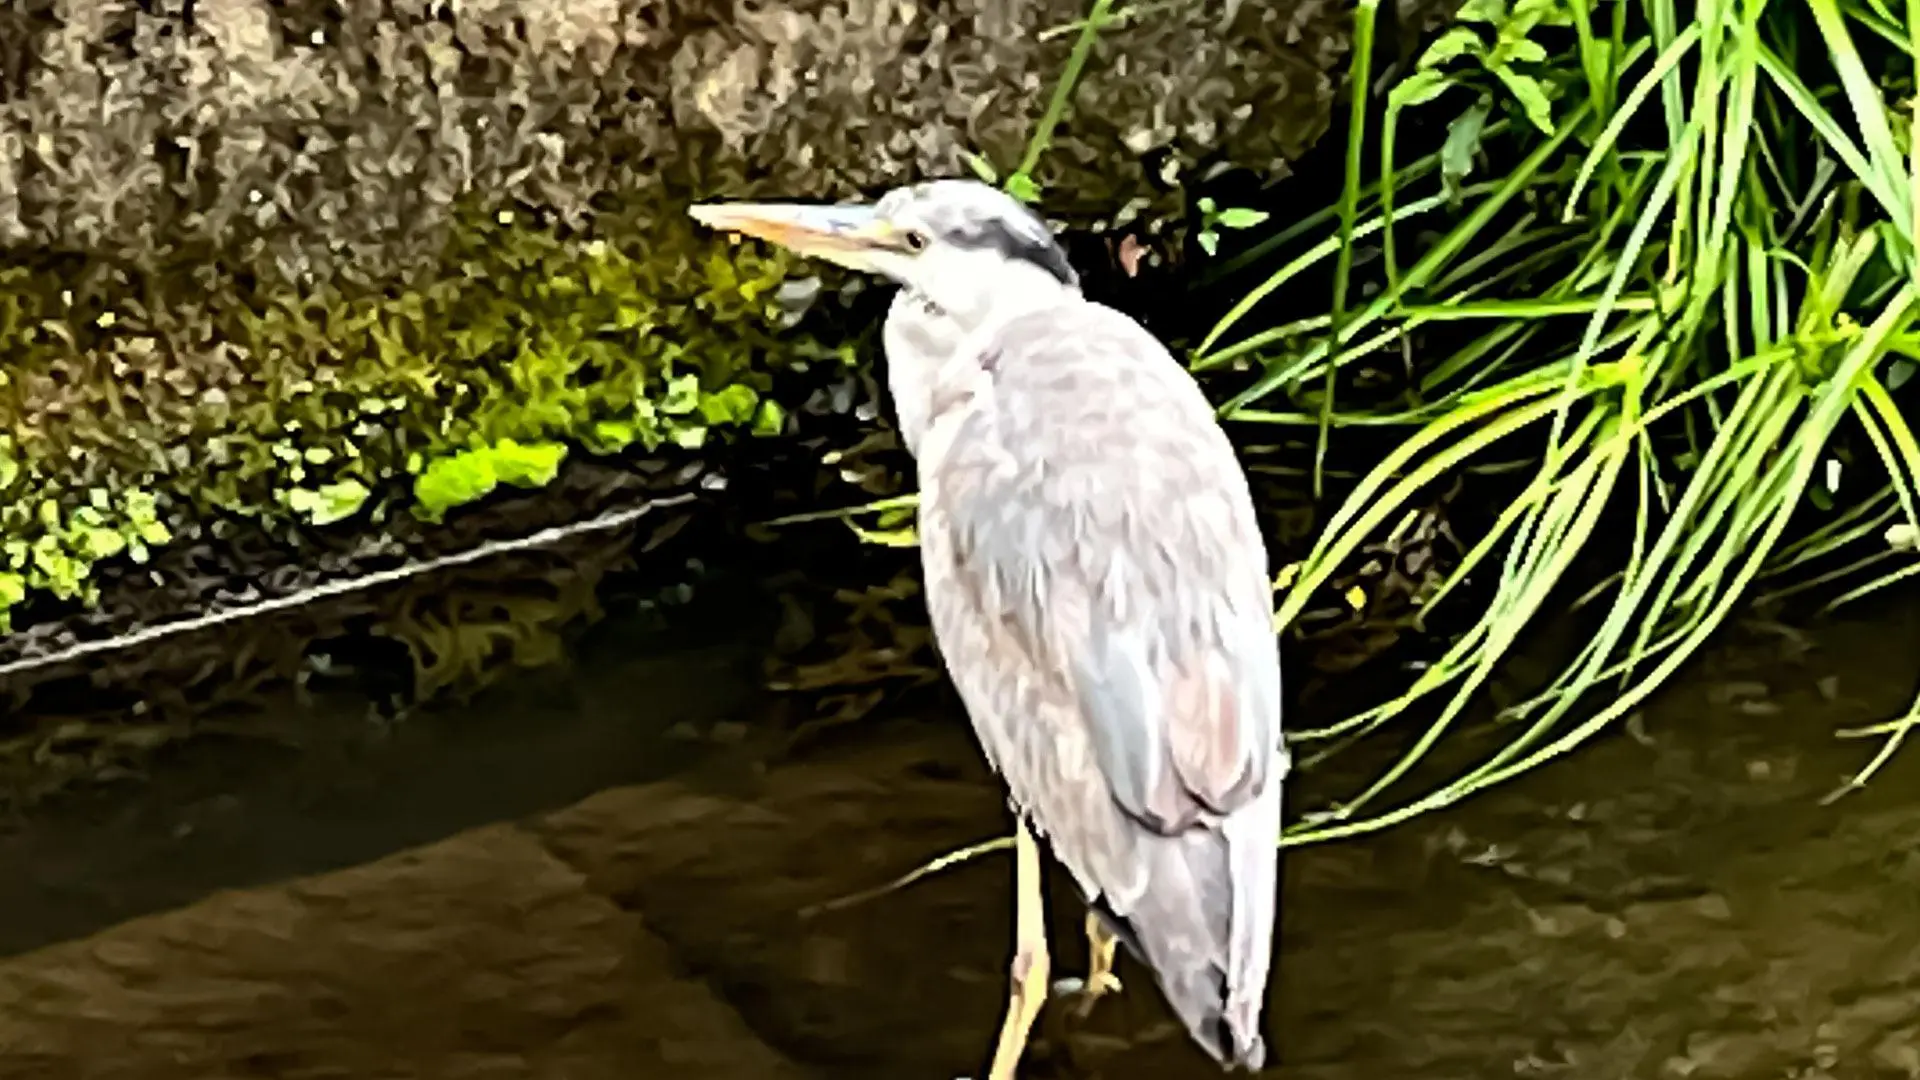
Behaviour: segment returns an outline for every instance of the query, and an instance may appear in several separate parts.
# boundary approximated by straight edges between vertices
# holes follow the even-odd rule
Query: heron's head
[[[771,203],[702,204],[691,208],[693,217],[712,228],[762,238],[805,256],[820,258],[857,271],[885,276],[967,323],[1015,307],[1026,308],[1054,293],[1079,291],[1078,277],[1045,222],[1021,203],[994,186],[971,180],[949,178],[898,188],[870,205]]]

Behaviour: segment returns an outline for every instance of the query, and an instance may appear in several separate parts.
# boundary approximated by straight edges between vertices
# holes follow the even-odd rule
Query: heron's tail
[[[1284,767],[1276,768],[1259,796],[1221,823],[1226,844],[1230,884],[1224,1022],[1237,1061],[1253,1071],[1264,1065],[1265,1051],[1260,1026],[1273,955],[1273,940],[1277,921],[1279,841]]]
[[[1222,1065],[1258,1071],[1267,1057],[1260,1024],[1270,968],[1277,901],[1278,840],[1282,779],[1271,776],[1260,796],[1214,825],[1155,839],[1147,848],[1152,865],[1150,889],[1124,920],[1123,938],[1154,969],[1163,994],[1197,1042]]]

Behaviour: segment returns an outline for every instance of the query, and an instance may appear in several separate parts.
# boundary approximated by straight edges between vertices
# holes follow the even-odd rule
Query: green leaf
[[[1886,381],[1887,390],[1897,390],[1911,378],[1915,372],[1916,366],[1912,360],[1898,359],[1891,364]]]
[[[1208,256],[1216,255],[1218,244],[1218,234],[1210,230],[1204,230],[1198,234],[1197,240],[1201,248]]]
[[[1443,73],[1435,70],[1418,70],[1394,86],[1390,94],[1390,105],[1401,108],[1409,108],[1425,104],[1437,98],[1452,85],[1452,81]]]
[[[498,484],[491,455],[467,451],[448,457],[434,459],[416,476],[413,487],[414,497],[429,521],[437,521],[447,510],[476,501],[490,493]]]
[[[87,527],[77,531],[73,536],[80,555],[91,562],[97,562],[120,554],[127,547],[127,540],[117,531],[102,527]]]
[[[1003,189],[1016,200],[1029,204],[1037,204],[1041,198],[1040,187],[1030,174],[1020,172],[1008,177]]]
[[[591,429],[588,440],[590,449],[597,453],[608,454],[619,453],[632,444],[639,436],[636,426],[631,422],[611,420],[602,420],[596,422]]]
[[[1424,70],[1437,68],[1461,56],[1483,54],[1485,47],[1480,35],[1469,27],[1455,26],[1444,34],[1431,45],[1422,56],[1417,67]]]
[[[784,431],[786,415],[781,406],[770,398],[761,402],[754,418],[751,430],[755,436],[777,436]]]
[[[697,376],[689,373],[670,377],[667,382],[666,393],[659,405],[660,411],[673,415],[682,415],[694,412],[699,407],[699,381]]]
[[[1530,28],[1536,26],[1550,26],[1561,27],[1573,25],[1573,14],[1564,0],[1516,0],[1510,21]]]
[[[704,396],[701,400],[699,410],[701,416],[710,425],[746,423],[752,419],[759,401],[759,396],[751,387],[741,384],[733,384],[716,393]]]
[[[500,481],[522,488],[535,488],[544,486],[554,479],[567,454],[566,445],[555,442],[545,442],[522,444],[510,439],[503,439],[491,449],[493,472]]]
[[[1493,68],[1493,73],[1505,84],[1519,102],[1531,123],[1545,134],[1552,135],[1554,131],[1551,115],[1551,107],[1542,84],[1533,77],[1517,73],[1503,67]]]
[[[1508,11],[1505,0],[1466,0],[1455,14],[1455,21],[1460,22],[1475,22],[1496,23],[1504,21]]]
[[[33,554],[34,569],[39,571],[48,589],[61,599],[72,599],[83,593],[83,583],[91,564],[73,558],[61,549],[53,536],[44,536],[34,543]]]
[[[998,175],[997,171],[990,161],[980,154],[963,150],[961,154],[963,161],[978,179],[985,183],[992,185],[998,185]]]
[[[1441,152],[1442,177],[1450,195],[1457,198],[1464,179],[1471,174],[1491,107],[1489,102],[1483,100],[1450,122],[1447,136]]]
[[[1246,229],[1259,225],[1271,216],[1268,212],[1242,208],[1229,208],[1220,212],[1215,222],[1222,227],[1233,229]]]
[[[358,512],[370,496],[370,490],[357,481],[351,479],[325,485],[317,489],[294,489],[288,493],[288,506],[307,518],[313,525],[324,526],[349,518]]]
[[[1544,47],[1529,39],[1519,39],[1505,44],[1503,51],[1505,59],[1509,62],[1532,63],[1542,63],[1548,59],[1548,52]]]
[[[15,573],[0,572],[0,612],[23,601],[27,594],[26,580],[23,576]]]
[[[622,302],[615,307],[612,327],[617,330],[651,329],[652,308],[629,302]]]

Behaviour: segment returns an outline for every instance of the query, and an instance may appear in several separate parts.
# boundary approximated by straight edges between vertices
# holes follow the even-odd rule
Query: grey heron
[[[1267,1054],[1260,1024],[1273,950],[1282,787],[1290,762],[1281,738],[1281,677],[1266,554],[1244,472],[1202,391],[1166,348],[1130,317],[1082,297],[1078,276],[1044,220],[995,186],[947,178],[895,189],[871,205],[720,203],[693,207],[696,220],[899,283],[882,335],[900,430],[917,466],[921,560],[936,643],[989,761],[1006,784],[1016,823],[1015,939],[1009,1004],[990,1066],[989,1080],[1011,1080],[1050,985],[1037,832],[1086,897],[1091,964],[1077,1011],[1118,987],[1112,971],[1116,943],[1145,963],[1192,1036],[1223,1068],[1261,1069]]]

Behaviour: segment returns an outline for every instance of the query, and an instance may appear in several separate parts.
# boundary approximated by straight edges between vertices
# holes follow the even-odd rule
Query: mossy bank
[[[793,360],[855,360],[843,335],[789,322],[774,294],[791,269],[778,254],[696,233],[683,211],[694,198],[788,195],[835,198],[958,169],[971,151],[1007,168],[1018,159],[1085,13],[1077,0],[970,0],[962,4],[813,0],[747,8],[713,3],[319,0],[270,5],[259,0],[53,0],[0,11],[0,617],[17,629],[69,618],[96,602],[105,567],[114,581],[184,536],[245,532],[297,554],[316,536],[386,536],[402,520],[417,532],[502,489],[540,489],[584,457],[626,462],[697,452],[717,441],[793,429],[792,405],[773,388]],[[1230,162],[1270,175],[1324,129],[1347,36],[1335,4],[1303,0],[1275,5],[1188,5],[1135,13],[1105,30],[1037,175],[1050,212],[1078,227],[1182,210],[1182,178],[1206,163]],[[182,615],[148,603],[144,618]]]

